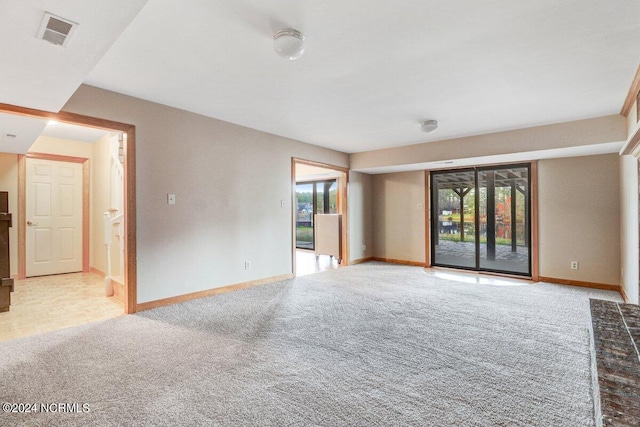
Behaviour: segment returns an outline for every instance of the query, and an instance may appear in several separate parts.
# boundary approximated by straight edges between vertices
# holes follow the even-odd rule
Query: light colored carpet
[[[0,414],[0,425],[220,425],[419,426],[594,426],[589,351],[589,297],[618,300],[616,293],[545,284],[529,286],[501,287],[450,282],[427,275],[421,268],[369,263],[235,292],[47,334],[0,343],[0,402],[77,402],[91,405],[88,414]]]

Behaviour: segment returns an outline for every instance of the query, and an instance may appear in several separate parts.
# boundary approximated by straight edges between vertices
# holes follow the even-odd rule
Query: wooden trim
[[[531,250],[531,278],[535,281],[539,281],[539,250],[538,229],[539,225],[538,216],[538,165],[537,161],[532,161],[530,165],[530,183],[531,193],[530,197],[531,231],[531,240],[530,244]]]
[[[329,169],[347,173],[350,170],[347,168],[333,165],[325,163],[314,161],[293,157],[292,160],[296,163],[303,164],[311,166],[319,167]]]
[[[362,258],[354,260],[352,260],[350,265],[355,265],[371,261],[375,260],[374,259],[374,257],[365,257],[367,258]]]
[[[136,228],[136,189],[135,134],[135,126],[129,124],[64,112],[54,113],[7,104],[0,103],[0,113],[5,113],[38,118],[83,126],[122,132],[126,135],[125,144],[125,183],[124,194],[125,200],[124,219],[125,237],[124,241],[125,253],[125,314],[135,313],[137,305],[137,272],[136,255],[137,251]],[[19,199],[20,209],[19,213],[18,236],[25,232],[24,227],[26,220],[20,213],[24,211],[24,195],[19,193]],[[21,248],[19,242],[18,247],[19,260],[25,258],[26,251],[24,247]],[[24,167],[24,156],[19,156],[19,170]],[[19,277],[22,272],[22,279],[26,276],[25,271],[21,270],[19,261]]]
[[[403,260],[388,258],[378,257],[372,257],[371,260],[384,262],[388,263],[404,265],[421,267],[425,267],[425,263],[424,262],[420,262]]]
[[[104,278],[105,276],[106,278],[106,273],[103,271],[95,267],[90,267],[90,272],[98,275]]]
[[[162,299],[138,304],[137,307],[137,311],[144,311],[160,307],[184,302],[192,300],[229,292],[235,291],[252,287],[288,280],[293,278],[293,274],[286,274],[277,276],[240,283],[201,291]]]
[[[425,210],[425,267],[431,267],[431,221],[430,223],[431,215],[431,205],[430,182],[430,171],[425,169],[425,200],[424,204]]]
[[[598,283],[556,278],[546,277],[540,276],[538,281],[542,282],[574,286],[596,289],[615,291],[620,292],[621,287],[618,285]]]
[[[629,140],[627,144],[625,145],[620,154],[623,155],[635,155],[637,150],[640,145],[640,128],[638,128],[635,133]]]
[[[72,163],[78,163],[82,164],[88,161],[88,158],[71,156],[62,155],[45,153],[35,152],[27,152],[24,156],[30,159],[47,160],[63,162]]]
[[[637,102],[637,97],[640,90],[640,66],[639,66],[633,79],[628,93],[622,108],[620,114],[627,117],[634,103]]]
[[[341,172],[341,176],[337,178],[338,188],[337,210],[341,215],[341,248],[342,256],[341,263],[342,267],[350,265],[349,254],[349,238],[348,215],[348,195],[349,169],[319,162],[292,157],[291,163],[292,167],[291,173],[292,193],[292,206],[291,210],[292,218],[292,271],[293,277],[296,277],[296,214],[295,210],[296,200],[296,164],[303,164],[337,171]]]
[[[113,289],[113,298],[114,298],[118,301],[124,304],[126,295],[125,290],[124,284],[120,283],[119,281],[115,280],[112,277],[111,281],[111,285]]]
[[[125,201],[124,210],[124,214],[125,220],[124,224],[125,244],[124,288],[125,293],[124,298],[125,314],[131,314],[136,312],[137,303],[137,239],[136,218],[137,214],[136,207],[136,164],[135,141],[136,135],[134,126],[130,126],[125,132],[124,143],[125,160],[124,171],[124,197]]]
[[[18,155],[18,221],[17,225],[18,243],[18,279],[26,279],[26,227],[25,229],[26,219],[26,160],[24,155]]]
[[[32,152],[29,152],[21,156],[24,162],[23,168],[19,163],[18,192],[20,200],[18,227],[18,269],[20,278],[26,278],[26,167],[26,159],[44,160],[80,164],[82,165],[82,265],[82,272],[91,272],[90,261],[90,172],[89,159],[85,158],[53,154]]]
[[[342,267],[350,265],[349,254],[349,238],[348,215],[348,190],[349,172],[344,170],[338,182],[339,188],[339,196],[337,201],[338,205],[338,211],[341,212],[342,224],[341,231],[342,237],[341,241],[342,245],[341,251],[342,255],[341,263]]]
[[[125,295],[124,284],[117,280],[111,278],[110,280],[113,291],[113,297],[121,303],[124,304]],[[106,278],[106,273],[103,271],[95,267],[90,267],[90,272],[98,275],[103,278]]]
[[[619,287],[619,291],[624,302],[627,303],[631,303],[631,302],[625,291],[623,286],[622,285]]]
[[[0,103],[0,112],[35,118],[39,118],[47,120],[54,120],[59,122],[72,124],[101,129],[129,132],[133,126],[129,124],[86,116],[73,113],[63,112],[55,113],[8,104]]]

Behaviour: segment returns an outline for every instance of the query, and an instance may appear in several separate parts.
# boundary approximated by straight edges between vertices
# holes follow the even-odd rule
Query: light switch
[[[423,205],[424,204],[421,203],[417,204],[417,209],[423,209]]]
[[[175,205],[176,201],[176,197],[175,194],[167,194],[167,204],[171,205]]]

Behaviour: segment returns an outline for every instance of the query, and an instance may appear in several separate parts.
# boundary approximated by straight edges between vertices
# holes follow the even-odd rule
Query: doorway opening
[[[293,209],[293,255],[292,260],[294,277],[337,268],[348,264],[347,247],[347,204],[346,193],[348,174],[346,169],[324,164],[293,158],[292,167]]]
[[[11,276],[32,293],[15,296],[14,302],[28,302],[41,296],[35,294],[38,289],[49,294],[52,303],[51,312],[63,312],[76,306],[87,315],[77,316],[77,325],[109,315],[113,310],[101,301],[120,299],[119,313],[135,313],[137,295],[135,253],[136,249],[135,204],[135,129],[132,125],[67,113],[52,113],[15,106],[0,104],[0,114],[6,124],[15,117],[41,128],[36,132],[35,143],[22,151],[4,152],[4,163],[15,164],[10,177],[14,201],[10,204],[14,217],[11,251],[13,262]],[[112,268],[109,275],[107,266],[107,218],[110,222],[112,245],[111,256]],[[56,329],[54,321],[42,317],[37,332]],[[90,309],[75,301],[73,295],[79,298],[85,296],[98,304]],[[113,298],[107,298],[108,293],[106,276],[114,279]],[[0,320],[20,332],[24,325],[11,325],[11,314]],[[54,288],[65,289],[64,295],[55,301],[51,293]],[[65,317],[58,327],[71,326]],[[100,135],[89,140],[82,137],[91,134]],[[122,180],[118,189],[113,186],[118,179]],[[72,293],[75,288],[81,289],[77,294]],[[113,152],[119,167],[111,156]],[[97,288],[99,293],[87,290]],[[9,309],[17,315],[19,310]],[[5,339],[17,337],[10,334]],[[52,203],[60,203],[55,209]]]
[[[338,214],[337,205],[337,198],[338,188],[337,179],[330,179],[322,181],[296,181],[296,249],[302,249],[315,250],[315,244],[314,237],[315,226],[314,219],[317,214]]]
[[[517,164],[441,171],[432,171],[430,175],[431,191],[431,265],[532,277],[532,253],[531,164]]]

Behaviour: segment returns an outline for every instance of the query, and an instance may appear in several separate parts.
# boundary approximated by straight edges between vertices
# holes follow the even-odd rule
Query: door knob
[[[30,226],[37,226],[38,224],[31,221],[27,221],[27,225]]]

